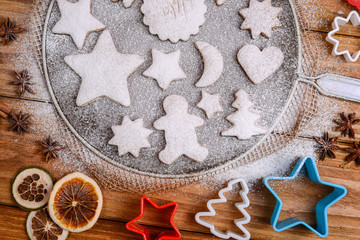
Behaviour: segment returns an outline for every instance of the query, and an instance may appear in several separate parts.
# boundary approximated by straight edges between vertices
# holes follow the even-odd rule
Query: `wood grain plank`
[[[0,203],[8,205],[15,206],[9,192],[11,179],[21,166],[39,165],[48,169],[58,178],[66,173],[66,171],[56,172],[55,169],[58,169],[57,162],[46,164],[39,153],[34,138],[40,137],[33,133],[28,134],[18,137],[15,133],[6,131],[6,122],[1,119],[0,132],[3,133],[0,138],[0,152],[2,153],[0,159],[0,169],[3,169],[0,179]],[[349,189],[349,193],[348,197],[344,199],[342,204],[336,205],[329,210],[329,224],[332,237],[338,237],[336,234],[339,233],[339,237],[343,233],[351,229],[352,234],[360,234],[360,230],[355,225],[348,225],[353,222],[355,217],[358,222],[358,217],[360,212],[359,207],[353,202],[359,194],[359,186],[357,182],[360,177],[360,172],[352,169],[345,170],[340,168],[334,161],[329,160],[321,163],[319,168],[321,176],[327,176],[323,179],[329,178],[332,182],[344,184]],[[204,184],[193,184],[193,185],[181,188],[165,193],[154,194],[150,195],[159,205],[171,201],[177,201],[180,206],[175,218],[175,222],[181,230],[208,233],[207,229],[197,224],[194,220],[194,216],[196,212],[206,210],[205,204],[208,199],[217,197],[217,192],[221,186],[216,189],[207,189]],[[274,203],[272,196],[259,184],[259,188],[250,194],[251,205],[248,211],[253,218],[252,222],[247,226],[251,233],[259,239],[266,239],[269,234],[275,238],[277,235],[272,229],[269,223]],[[107,190],[103,190],[105,199],[104,206],[101,218],[125,222],[131,220],[139,214],[139,200],[142,195],[123,192],[116,192]],[[295,228],[282,235],[284,238],[298,234],[303,237],[298,239],[311,239],[315,236],[305,229],[299,228]],[[239,213],[236,209],[230,209],[227,213],[218,219],[213,220],[221,225],[227,219],[232,219],[237,218]],[[9,106],[13,105],[10,103],[20,100],[0,98],[0,101],[5,102]],[[158,226],[163,223],[147,220],[145,224]],[[45,109],[46,103],[31,103]],[[34,124],[42,125],[41,120],[43,117],[36,118],[39,122]],[[340,224],[336,221],[340,216],[343,220]],[[240,200],[234,196],[231,200],[236,201]],[[296,194],[289,192],[289,196],[296,196]],[[343,206],[349,206],[344,212]],[[340,227],[344,231],[339,231]],[[347,235],[351,237],[354,235]]]
[[[47,168],[58,178],[69,172],[69,167],[61,171],[57,170],[62,167],[62,162],[45,163],[40,153],[36,141],[44,137],[49,131],[42,131],[40,126],[49,127],[49,122],[56,122],[56,117],[47,114],[52,108],[51,104],[5,98],[0,98],[0,101],[16,108],[49,109],[38,116],[34,116],[35,120],[34,124],[37,131],[19,137],[15,133],[7,131],[9,125],[6,121],[0,118],[0,234],[6,239],[26,239],[24,224],[27,213],[15,207],[9,191],[11,179],[18,169],[25,166],[38,165]],[[334,17],[338,15],[348,14],[353,8],[344,1],[332,0],[299,1],[298,5],[304,17],[302,26],[308,31],[304,34],[309,45],[306,49],[313,58],[315,73],[319,74],[329,71],[353,77],[360,77],[360,63],[345,63],[341,57],[334,57],[330,56],[331,47],[324,39]],[[360,174],[359,167],[353,166],[349,169],[343,169],[339,166],[344,163],[345,153],[338,150],[336,159],[327,159],[319,164],[319,172],[324,180],[344,185],[348,188],[348,195],[328,210],[330,239],[360,239],[360,207],[357,203],[360,195]],[[89,231],[79,234],[72,234],[69,239],[106,239],[142,239],[137,236],[125,230],[124,223],[139,215],[139,204],[141,195],[103,190],[104,198],[104,208],[101,215],[101,220]],[[174,201],[179,202],[179,209],[175,218],[175,222],[183,232],[183,239],[214,239],[207,229],[197,224],[194,220],[195,213],[199,211],[206,211],[206,201],[211,198],[216,198],[220,186],[213,188],[206,187],[206,184],[194,184],[164,193],[153,194],[149,195],[159,204]],[[252,239],[316,239],[316,235],[301,227],[292,229],[281,233],[275,233],[269,223],[275,202],[273,197],[259,182],[249,195],[251,205],[247,210],[252,217],[252,221],[245,227],[252,233]],[[19,56],[18,47],[23,44],[24,38],[20,37],[18,42],[6,47],[0,46],[0,96],[16,96],[13,86],[7,84],[12,78],[12,71],[16,66],[6,60]],[[6,16],[15,16],[19,23],[26,21],[32,0],[0,0],[0,19]],[[290,187],[283,192],[289,203],[283,214],[296,214],[307,216],[313,214],[309,205],[298,209],[297,202],[299,193],[294,192]],[[350,26],[345,26],[340,32],[341,47],[354,51],[358,50],[359,42],[356,37],[360,36],[360,33]],[[218,208],[220,215],[213,221],[220,229],[231,225],[231,219],[239,217],[238,211],[231,206],[225,206],[225,211]],[[337,100],[341,107],[338,111],[355,112],[360,111],[359,104],[349,104],[343,107],[343,101]],[[147,218],[143,224],[161,226],[164,222]],[[309,191],[302,189],[300,195],[317,194],[316,190]],[[229,195],[230,204],[239,200],[238,195]],[[344,148],[351,139],[341,138]],[[52,131],[56,132],[56,124],[51,124]],[[360,126],[355,126],[356,131],[360,136]]]
[[[132,239],[143,239],[140,235],[127,230],[125,227],[126,222],[121,222],[111,221],[100,219],[93,228],[87,231],[79,233],[70,233],[67,239],[72,240],[77,240],[85,239],[90,240],[107,239],[105,240],[121,239],[125,240]],[[6,240],[21,240],[28,239],[25,226],[28,212],[17,208],[0,205],[0,227],[1,239]],[[182,231],[181,232],[183,239],[195,240],[196,239],[214,239],[210,236],[205,234]],[[160,231],[165,230],[160,228],[149,228],[155,230]]]

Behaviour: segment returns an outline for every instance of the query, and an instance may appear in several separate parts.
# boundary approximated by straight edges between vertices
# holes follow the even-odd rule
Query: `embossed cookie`
[[[143,21],[145,25],[149,26],[150,33],[159,37],[162,41],[169,40],[174,43],[178,42],[180,40],[187,41],[191,35],[196,35],[199,31],[199,27],[205,23],[205,15],[207,8],[203,0],[144,0],[143,4],[141,7],[141,11],[144,15]]]

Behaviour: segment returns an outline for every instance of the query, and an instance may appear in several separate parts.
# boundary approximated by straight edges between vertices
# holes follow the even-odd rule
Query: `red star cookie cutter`
[[[140,215],[126,224],[126,228],[130,231],[137,233],[142,235],[144,240],[163,240],[161,239],[177,240],[181,239],[181,235],[178,229],[174,223],[173,224],[173,219],[175,215],[178,205],[176,202],[172,202],[164,205],[159,206],[153,202],[149,197],[143,196],[141,199]],[[170,218],[169,221],[170,224],[173,229],[171,230],[166,230],[160,233],[156,237],[152,239],[152,236],[151,236],[148,228],[137,223],[135,222],[139,220],[143,217],[145,211],[145,207],[146,203],[150,203],[153,207],[159,210],[163,210],[167,208],[171,208],[172,213]]]
[[[347,0],[349,4],[352,4],[350,5],[355,6],[360,12],[360,0]]]

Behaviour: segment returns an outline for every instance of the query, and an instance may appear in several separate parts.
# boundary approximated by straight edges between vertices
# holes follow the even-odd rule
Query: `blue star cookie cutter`
[[[328,228],[327,209],[338,201],[342,198],[347,194],[347,189],[343,186],[327,182],[321,181],[314,159],[311,157],[304,157],[299,160],[289,176],[287,177],[269,177],[263,178],[263,182],[265,185],[275,197],[277,201],[274,210],[271,220],[271,224],[276,232],[280,232],[288,229],[293,227],[297,225],[303,225],[312,231],[320,237],[325,238],[328,234]],[[297,176],[301,170],[305,170],[307,174],[311,181],[319,183],[323,185],[333,187],[334,189],[331,193],[321,200],[316,204],[316,216],[317,224],[316,228],[311,226],[297,217],[292,217],[279,222],[278,220],[283,204],[280,198],[270,186],[268,182],[270,180],[292,180],[297,177]]]

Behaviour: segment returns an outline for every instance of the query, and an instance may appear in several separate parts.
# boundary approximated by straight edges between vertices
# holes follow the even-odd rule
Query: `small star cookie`
[[[247,8],[240,10],[240,15],[245,19],[242,25],[241,24],[241,29],[250,30],[253,39],[257,39],[259,36],[261,34],[270,39],[272,32],[273,28],[281,27],[281,21],[277,18],[283,9],[279,7],[273,7],[271,4],[271,0],[265,0],[261,2],[257,0],[250,0],[250,4],[249,8]]]
[[[178,80],[182,80],[186,78],[186,75],[181,68],[179,64],[180,60],[180,50],[170,53],[166,54],[161,52],[156,49],[152,49],[153,64],[143,73],[144,76],[155,79],[160,87],[164,90],[168,88],[172,81]]]
[[[208,119],[212,118],[216,113],[223,112],[222,105],[221,107],[220,100],[220,94],[216,94],[212,95],[204,91],[202,91],[202,97],[201,101],[197,104],[197,107],[201,108],[205,113]]]
[[[76,3],[72,3],[66,0],[57,0],[57,1],[61,14],[60,20],[58,21],[52,29],[52,32],[58,34],[66,34],[71,36],[78,49],[82,49],[85,44],[85,41],[89,33],[99,31],[105,29],[105,26],[93,16],[90,14],[91,8],[91,0],[80,0]]]
[[[133,122],[128,116],[124,116],[123,120],[121,125],[112,126],[112,130],[115,135],[108,143],[111,145],[115,145],[118,147],[118,151],[119,157],[127,153],[131,153],[135,158],[139,157],[140,150],[143,148],[147,148],[152,147],[148,141],[148,137],[153,131],[148,129],[143,126],[143,119],[137,119]]]
[[[76,101],[77,106],[83,106],[100,97],[106,96],[118,103],[126,107],[130,106],[130,97],[127,82],[128,77],[145,61],[142,57],[137,55],[125,54],[119,53],[116,48],[112,39],[109,31],[104,31],[100,36],[92,52],[87,54],[69,55],[64,58],[66,64],[70,66],[82,79],[81,85],[79,91]]]

